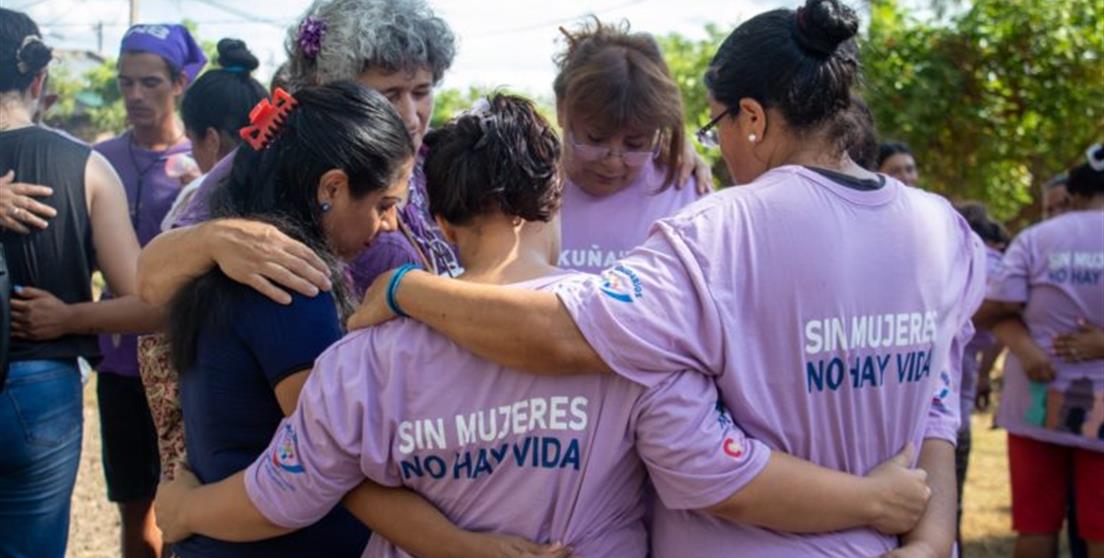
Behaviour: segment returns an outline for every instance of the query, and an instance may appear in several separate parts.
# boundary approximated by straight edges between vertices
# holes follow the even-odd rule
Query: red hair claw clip
[[[262,99],[251,111],[249,117],[251,124],[240,129],[240,136],[245,141],[255,150],[259,151],[264,149],[280,130],[286,120],[287,115],[298,103],[295,98],[281,88],[275,88],[271,102],[267,99]]]

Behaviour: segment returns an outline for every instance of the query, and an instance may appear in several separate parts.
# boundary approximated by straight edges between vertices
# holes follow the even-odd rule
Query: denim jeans
[[[4,390],[0,392],[0,558],[64,558],[68,534],[71,499],[79,466],[83,427],[81,379],[76,360],[37,360],[10,363]]]

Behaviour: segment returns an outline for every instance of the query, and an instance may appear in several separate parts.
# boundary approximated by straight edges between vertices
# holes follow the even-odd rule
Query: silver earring
[[[756,134],[752,133],[748,135],[748,141],[752,143],[755,143],[758,139]]]
[[[321,212],[325,213],[329,212],[332,208],[332,205],[328,202],[322,202],[320,205]]]

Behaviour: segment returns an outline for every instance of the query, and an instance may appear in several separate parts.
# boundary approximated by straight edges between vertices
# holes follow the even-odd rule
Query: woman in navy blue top
[[[270,131],[271,139],[258,150],[243,147],[236,156],[230,182],[210,199],[213,214],[223,217],[246,217],[266,221],[316,250],[330,275],[334,290],[309,298],[298,294],[287,304],[276,303],[248,286],[234,282],[219,267],[195,278],[178,292],[172,304],[170,333],[174,363],[181,372],[181,395],[189,469],[204,483],[218,481],[248,466],[266,447],[282,417],[293,412],[300,389],[318,354],[342,336],[342,315],[348,307],[343,268],[336,261],[353,259],[380,231],[395,230],[396,207],[404,197],[413,163],[413,147],[401,120],[383,97],[353,82],[301,89],[281,128]],[[335,508],[325,519],[305,529],[265,541],[230,543],[198,536],[189,537],[172,547],[181,558],[332,556],[360,556],[371,533],[344,509]]]

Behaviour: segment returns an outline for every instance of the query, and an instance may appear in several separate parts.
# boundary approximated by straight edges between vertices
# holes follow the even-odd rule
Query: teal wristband
[[[409,317],[399,306],[395,297],[401,279],[410,271],[418,268],[418,266],[408,263],[398,268],[392,276],[387,289],[386,301],[389,308],[394,314],[400,317]]]

